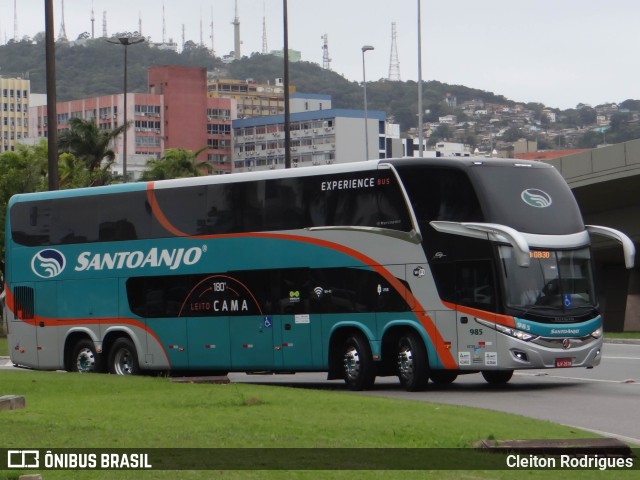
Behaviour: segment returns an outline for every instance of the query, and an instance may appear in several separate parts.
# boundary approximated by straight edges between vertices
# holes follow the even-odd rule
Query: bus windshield
[[[499,252],[506,291],[506,298],[507,306],[514,308],[527,310],[533,308],[547,309],[555,311],[585,308],[593,308],[596,304],[591,266],[590,253],[588,247],[575,250],[530,250],[530,264],[528,268],[519,267],[515,260],[512,247],[506,246],[499,246]]]

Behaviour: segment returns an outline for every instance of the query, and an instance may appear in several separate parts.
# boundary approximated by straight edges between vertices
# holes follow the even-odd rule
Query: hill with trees
[[[453,103],[444,102],[445,98],[455,98],[458,106],[472,100],[486,104],[503,106],[508,109],[518,105],[515,101],[494,93],[459,85],[452,85],[430,80],[423,84],[423,103],[426,113],[424,121],[437,123],[443,115],[455,115],[462,127],[440,126],[432,140],[447,139],[478,145],[480,135],[486,138],[499,132],[498,138],[536,138],[540,148],[564,148],[591,147],[603,142],[620,142],[640,137],[640,100],[624,100],[615,112],[607,111],[605,127],[606,135],[595,121],[601,110],[580,104],[574,109],[560,110],[546,107],[540,103],[519,104],[530,112],[525,126],[503,118],[478,118],[469,116]],[[123,47],[101,38],[56,43],[57,100],[63,101],[119,93],[123,90]],[[147,92],[147,68],[162,65],[178,65],[204,67],[215,77],[255,80],[263,84],[283,77],[283,60],[273,55],[254,54],[228,64],[210,54],[209,50],[190,41],[180,53],[157,48],[146,42],[128,48],[128,89],[132,92]],[[290,82],[299,92],[331,95],[334,108],[363,108],[363,94],[360,82],[350,81],[337,73],[310,62],[290,63]],[[29,77],[32,93],[45,93],[45,54],[44,33],[39,33],[34,37],[0,46],[0,74],[6,77]],[[383,79],[368,83],[368,108],[385,111],[405,132],[416,127],[418,85],[415,81],[389,81]],[[553,122],[550,113],[557,118]]]
[[[118,93],[122,91],[123,48],[102,38],[70,43],[56,42],[56,61],[57,99],[61,101]],[[190,42],[181,53],[156,48],[145,42],[128,48],[128,89],[132,92],[145,92],[147,88],[147,68],[160,65],[179,65],[205,67],[216,76],[240,79],[251,79],[266,83],[283,77],[283,59],[272,55],[253,54],[227,65],[218,58],[213,58],[207,49]],[[290,63],[290,82],[301,92],[332,95],[334,107],[362,109],[363,96],[360,84],[349,80],[332,71],[323,69],[317,64],[309,62]],[[35,93],[46,93],[44,36],[38,33],[33,40],[11,41],[0,47],[0,73],[4,76],[29,78],[31,82],[31,91]],[[401,82],[382,81],[370,82],[369,108],[385,111],[401,124],[402,131],[414,126],[417,112],[417,83],[413,81]],[[432,81],[424,84],[424,105],[436,119],[443,111],[441,101],[447,93],[454,95],[461,99],[479,98],[489,102],[513,104],[503,97],[489,92]]]

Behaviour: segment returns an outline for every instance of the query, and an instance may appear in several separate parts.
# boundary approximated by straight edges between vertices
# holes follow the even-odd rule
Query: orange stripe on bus
[[[291,241],[311,244],[337,251],[358,260],[365,265],[369,266],[379,273],[400,293],[415,305],[413,311],[430,338],[442,363],[445,368],[457,368],[457,364],[446,345],[446,343],[438,331],[432,319],[427,315],[426,310],[412,293],[384,267],[378,264],[371,258],[349,247],[325,240],[298,235],[270,233],[245,233],[214,235],[204,235],[190,236],[179,230],[172,225],[162,211],[155,196],[153,181],[147,185],[147,195],[153,212],[157,219],[166,230],[178,236],[200,239],[239,238],[265,238]]]

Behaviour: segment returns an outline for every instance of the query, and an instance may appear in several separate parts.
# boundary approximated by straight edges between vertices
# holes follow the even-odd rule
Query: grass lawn
[[[0,336],[0,356],[8,356],[8,345],[7,338],[2,336]]]
[[[51,372],[0,371],[0,394],[17,394],[26,396],[27,409],[0,412],[0,433],[3,448],[287,448],[295,447],[306,448],[450,448],[467,447],[481,439],[587,438],[595,435],[579,430],[508,414],[444,405],[363,396],[346,392],[311,391],[291,388],[235,384],[218,385],[176,384],[165,378],[151,377],[124,377],[109,375],[85,375]],[[521,478],[546,478],[554,472],[534,471],[261,471],[241,470],[208,472],[184,471],[99,471],[85,472],[47,471],[42,474],[45,480],[76,478],[97,479],[252,478],[281,479],[420,479],[433,478],[458,479]],[[634,478],[633,472],[562,471],[563,479],[608,478]],[[19,472],[0,472],[0,478],[17,478]]]
[[[610,339],[640,339],[640,332],[609,332],[605,331],[605,339],[609,338]]]

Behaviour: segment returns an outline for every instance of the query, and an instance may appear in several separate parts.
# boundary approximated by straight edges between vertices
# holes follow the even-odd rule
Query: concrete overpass
[[[627,234],[634,242],[636,250],[640,252],[640,139],[623,143],[580,152],[543,161],[557,167],[571,188],[579,204],[586,224],[600,225],[615,228]],[[625,270],[621,246],[598,237],[592,237],[596,271],[598,296],[603,314],[605,330],[612,331],[640,331],[640,261],[636,258],[635,267],[631,270]]]

